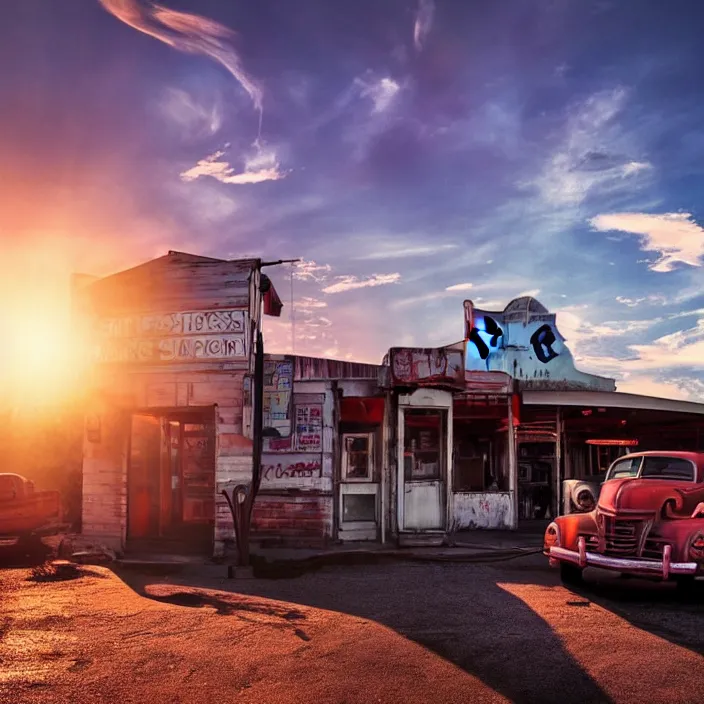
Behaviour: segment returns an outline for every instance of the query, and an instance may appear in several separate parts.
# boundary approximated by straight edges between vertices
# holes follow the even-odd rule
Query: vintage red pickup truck
[[[55,534],[63,529],[61,502],[59,492],[36,492],[32,482],[17,474],[9,473],[0,473],[0,541],[12,540],[27,543],[43,536]]]
[[[559,566],[563,583],[574,584],[581,582],[584,568],[591,566],[616,571],[621,573],[674,581],[684,588],[693,588],[697,576],[704,576],[704,453],[676,452],[641,452],[627,455],[616,460],[609,468],[595,509],[589,513],[573,514],[559,517],[547,527],[544,539],[544,551],[553,567]]]

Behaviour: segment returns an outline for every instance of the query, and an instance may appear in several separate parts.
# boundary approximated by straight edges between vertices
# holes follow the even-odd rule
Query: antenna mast
[[[295,318],[294,295],[294,272],[295,262],[291,262],[290,285],[291,308],[290,309],[291,337],[291,345],[292,355],[295,355]]]

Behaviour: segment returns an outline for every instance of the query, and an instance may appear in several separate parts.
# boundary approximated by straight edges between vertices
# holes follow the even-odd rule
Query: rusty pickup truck
[[[694,588],[696,578],[704,576],[704,453],[680,452],[641,452],[627,455],[618,459],[609,467],[595,508],[591,512],[560,516],[547,527],[544,538],[544,551],[552,567],[559,567],[563,583],[572,585],[581,583],[585,567],[597,567],[630,575],[673,581],[685,589]]]
[[[62,524],[62,510],[60,494],[52,491],[40,492],[35,491],[34,484],[22,476],[14,473],[0,473],[0,541],[14,541],[23,544],[30,544],[44,536],[53,535],[65,528]]]

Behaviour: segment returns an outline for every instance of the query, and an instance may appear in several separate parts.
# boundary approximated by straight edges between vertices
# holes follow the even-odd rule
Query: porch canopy
[[[680,449],[699,450],[704,440],[704,404],[627,393],[590,391],[524,391],[522,399],[525,415],[533,416],[555,414],[559,408],[565,434],[573,438],[614,440],[635,438],[640,449]]]

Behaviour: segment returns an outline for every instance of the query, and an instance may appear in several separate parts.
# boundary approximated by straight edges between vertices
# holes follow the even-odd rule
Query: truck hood
[[[662,479],[649,479],[625,478],[607,481],[603,484],[598,503],[598,508],[608,512],[626,512],[659,513],[667,502],[671,502],[675,511],[683,509],[688,495],[697,490],[698,486],[690,482]]]

